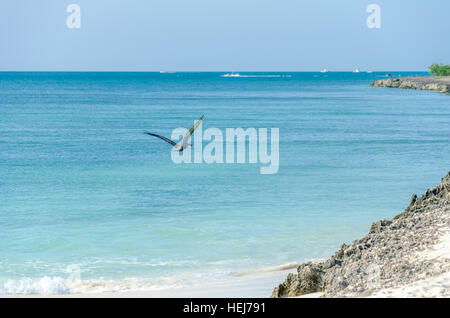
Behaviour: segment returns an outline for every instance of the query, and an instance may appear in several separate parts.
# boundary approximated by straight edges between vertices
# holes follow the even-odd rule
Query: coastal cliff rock
[[[391,78],[379,80],[371,83],[370,86],[387,87],[395,88],[410,89],[429,90],[441,92],[446,94],[450,93],[450,76],[437,77],[433,77],[415,77],[395,78]]]
[[[439,240],[441,232],[450,228],[450,171],[441,180],[441,184],[434,188],[429,189],[419,198],[414,194],[408,207],[391,221],[383,219],[373,223],[367,235],[349,245],[342,244],[332,257],[324,261],[302,263],[297,270],[297,274],[289,274],[285,281],[273,290],[272,297],[293,297],[315,292],[324,292],[324,297],[330,297],[367,296],[383,288],[406,285],[414,281],[450,271],[450,259],[430,259],[423,257],[421,253],[435,245]]]

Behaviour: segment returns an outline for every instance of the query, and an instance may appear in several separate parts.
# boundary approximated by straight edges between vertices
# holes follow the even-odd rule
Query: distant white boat
[[[329,71],[325,68],[321,70],[320,73],[328,73]]]
[[[356,67],[353,71],[353,73],[360,73],[360,70],[357,68]]]
[[[240,77],[242,76],[238,73],[237,73],[231,72],[233,73],[229,73],[221,75],[221,77]]]
[[[158,72],[161,74],[172,74],[176,72],[171,71],[167,71],[161,70]]]

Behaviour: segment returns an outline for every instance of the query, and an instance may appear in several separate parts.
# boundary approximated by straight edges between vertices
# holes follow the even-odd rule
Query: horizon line
[[[227,73],[231,72],[236,73],[323,73],[319,70],[315,71],[308,71],[292,70],[288,71],[284,70],[275,70],[271,71],[267,70],[244,70],[238,71],[220,70],[202,71],[196,70],[182,71],[170,70],[172,71],[158,70],[148,70],[144,71],[134,70],[0,70],[0,73],[160,73],[164,74],[177,73]],[[388,72],[429,72],[429,70],[360,70],[360,73],[366,73],[369,71],[373,73]],[[327,74],[328,73],[355,73],[351,70],[328,70]]]

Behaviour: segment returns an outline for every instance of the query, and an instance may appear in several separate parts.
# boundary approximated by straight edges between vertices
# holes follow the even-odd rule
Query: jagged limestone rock
[[[430,76],[426,77],[416,77],[394,78],[389,78],[376,81],[370,83],[371,86],[386,87],[407,89],[411,89],[430,90],[441,92],[446,94],[450,93],[450,76],[441,76],[439,77],[435,76]]]
[[[450,270],[450,260],[433,260],[416,258],[417,253],[436,244],[439,238],[439,229],[450,227],[450,171],[441,180],[441,184],[434,188],[429,189],[420,197],[413,195],[409,206],[391,221],[383,219],[373,223],[368,234],[348,245],[343,243],[331,258],[320,262],[308,262],[300,265],[297,270],[297,274],[289,274],[285,281],[273,290],[272,297],[289,297],[302,295],[314,292],[323,291],[325,297],[330,297],[368,295],[381,288],[401,285],[423,278]]]

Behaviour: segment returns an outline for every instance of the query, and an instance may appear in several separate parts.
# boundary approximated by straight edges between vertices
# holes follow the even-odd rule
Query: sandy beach
[[[283,270],[256,273],[235,277],[228,282],[206,284],[187,287],[173,288],[164,288],[149,290],[98,293],[70,294],[30,294],[0,295],[0,297],[5,297],[10,298],[14,297],[23,298],[41,298],[45,297],[56,298],[267,298],[270,294],[274,286],[288,274],[295,272],[295,268],[291,268]]]
[[[374,293],[371,297],[396,297],[394,298],[403,297],[450,297],[450,271],[445,271],[447,272],[427,278],[418,280],[410,284],[402,286],[383,289]],[[440,231],[439,243],[432,247],[416,255],[420,258],[428,259],[436,262],[437,263],[448,263],[450,260],[450,228],[445,228]]]
[[[421,279],[418,276],[418,280],[412,283],[401,286],[382,289],[375,292],[367,297],[374,298],[412,298],[435,297],[450,297],[450,271],[427,278]],[[447,263],[450,259],[450,228],[442,229],[438,244],[418,254],[417,257],[433,260],[439,263]],[[323,292],[317,292],[295,297],[298,298],[316,298],[325,296]]]

